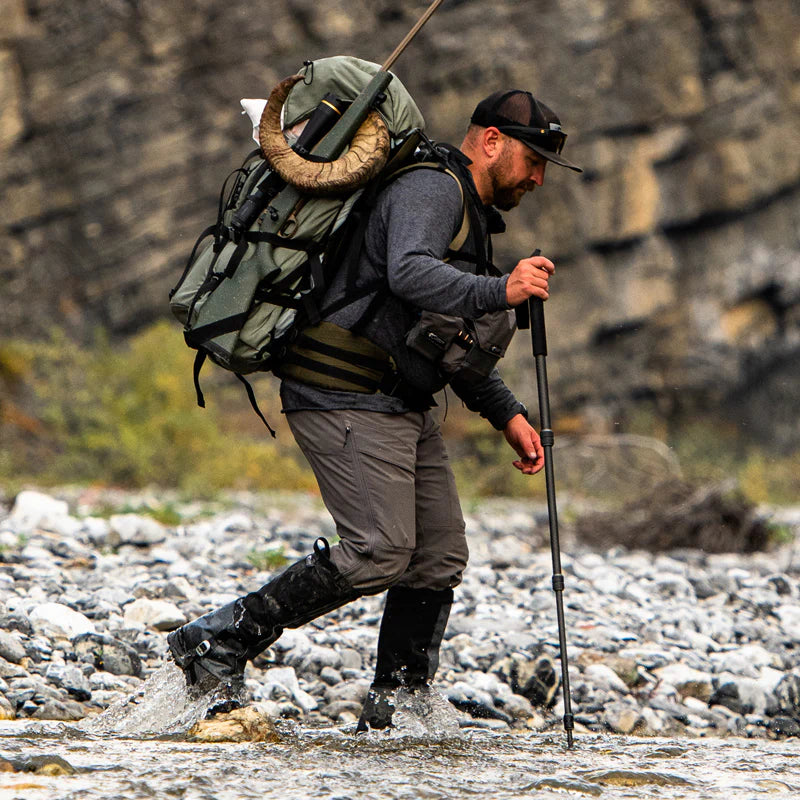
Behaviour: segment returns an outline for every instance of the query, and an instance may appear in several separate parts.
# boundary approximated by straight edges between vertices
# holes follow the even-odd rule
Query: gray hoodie
[[[442,261],[463,219],[462,193],[452,176],[434,169],[415,169],[395,180],[381,193],[368,223],[358,273],[364,283],[378,279],[388,291],[371,319],[365,319],[360,332],[391,355],[401,376],[427,399],[427,406],[435,405],[432,395],[447,384],[433,364],[405,346],[405,337],[422,310],[474,319],[485,313],[509,308],[506,298],[506,278],[474,274],[474,265],[467,261]],[[387,413],[403,413],[412,409],[401,398],[380,393],[371,394],[323,389],[286,378],[280,387],[284,412],[299,410],[361,409]],[[495,370],[485,379],[467,386],[454,379],[449,384],[467,407],[487,418],[496,429],[502,429],[511,417],[525,411]],[[327,320],[350,330],[361,320],[371,300],[370,294],[331,314]],[[346,293],[344,269],[333,280],[324,304],[332,304]],[[486,232],[488,210],[480,202],[469,176],[468,192],[478,209],[484,239]],[[472,255],[469,240],[463,252]],[[456,155],[468,163],[457,150]]]

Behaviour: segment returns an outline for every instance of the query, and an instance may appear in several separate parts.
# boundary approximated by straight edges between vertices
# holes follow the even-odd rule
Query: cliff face
[[[546,185],[508,217],[509,232],[496,240],[497,260],[509,264],[538,246],[559,264],[548,312],[551,380],[562,404],[577,409],[602,408],[612,416],[638,398],[651,398],[663,412],[679,414],[697,406],[714,406],[783,443],[800,444],[793,399],[800,388],[800,4],[798,0],[453,0],[443,6],[394,67],[416,98],[434,138],[458,142],[474,103],[498,87],[526,87],[557,110],[569,135],[566,154],[586,168],[582,177],[550,165]],[[210,222],[221,181],[251,147],[248,123],[238,114],[239,97],[263,97],[279,79],[297,70],[305,59],[343,53],[382,62],[426,6],[418,0],[271,0],[254,6],[241,0],[110,0],[69,4],[46,0],[1,0],[3,27],[0,34],[0,262],[5,332],[35,336],[57,323],[81,338],[99,324],[122,336],[167,313],[166,299],[198,232]]]

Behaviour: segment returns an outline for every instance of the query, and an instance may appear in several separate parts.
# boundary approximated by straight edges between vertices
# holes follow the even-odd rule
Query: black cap
[[[547,160],[578,172],[583,170],[560,155],[567,135],[561,129],[560,120],[551,109],[536,99],[528,92],[520,90],[497,91],[483,100],[476,107],[471,119],[473,124],[483,127],[495,127],[504,134],[522,142]]]

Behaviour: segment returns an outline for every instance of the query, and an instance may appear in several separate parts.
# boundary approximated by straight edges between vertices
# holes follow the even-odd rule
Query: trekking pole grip
[[[542,299],[537,297],[529,297],[530,310],[531,328],[533,356],[547,356],[547,351],[546,334],[544,312],[544,303]]]
[[[533,353],[534,357],[547,355],[546,335],[544,313],[544,304],[542,298],[530,297],[528,301],[529,307]],[[541,250],[537,248],[533,252],[531,257],[535,257],[541,254]]]

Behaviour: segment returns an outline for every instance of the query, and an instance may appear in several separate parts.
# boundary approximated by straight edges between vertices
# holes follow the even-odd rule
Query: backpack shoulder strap
[[[394,171],[388,180],[386,184],[413,170],[425,168],[437,170],[450,176],[456,183],[460,192],[462,211],[462,219],[460,225],[448,247],[448,252],[443,260],[447,261],[464,246],[470,232],[470,216],[463,185],[457,174],[440,161],[421,161],[406,165]]]

